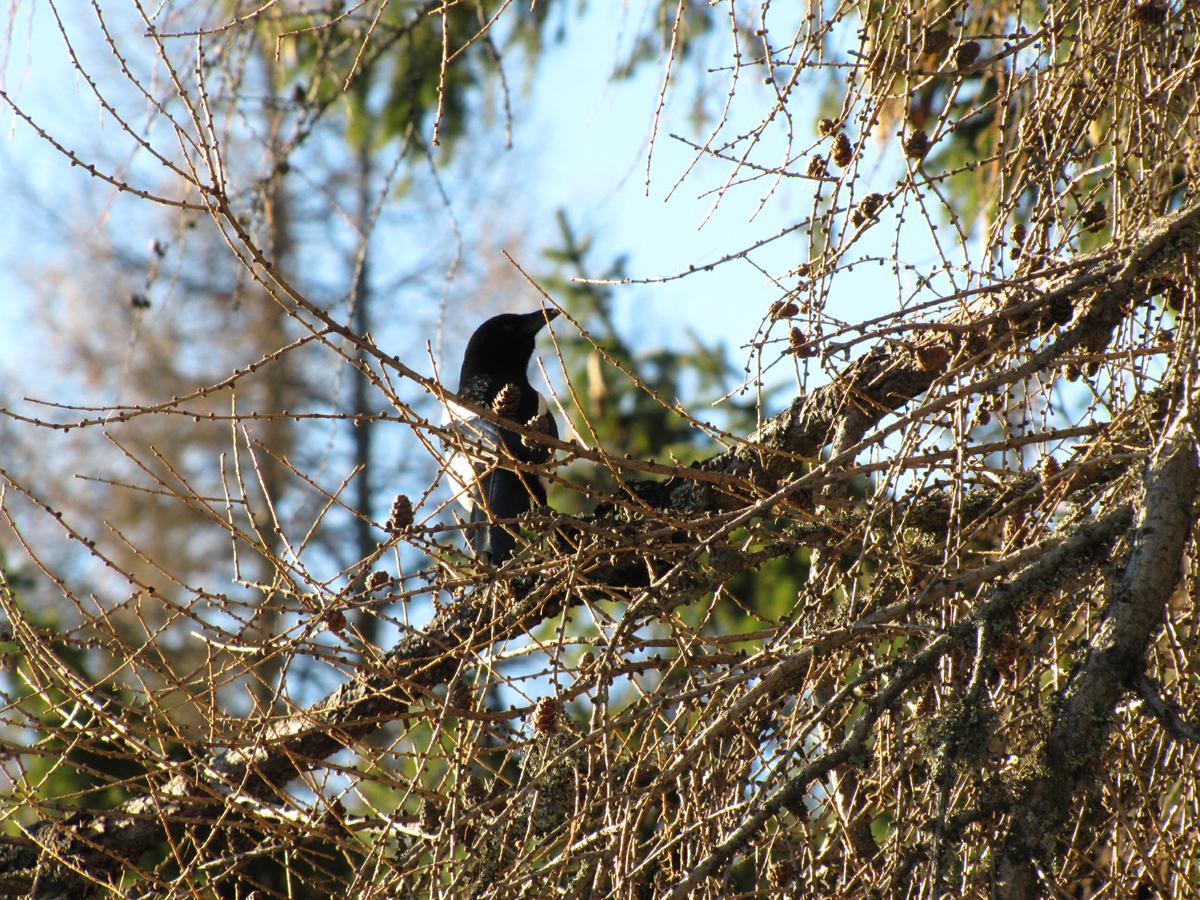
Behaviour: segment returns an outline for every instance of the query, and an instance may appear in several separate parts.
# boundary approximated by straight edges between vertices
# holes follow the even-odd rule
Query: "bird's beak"
[[[548,308],[529,313],[524,316],[526,326],[530,334],[536,334],[547,324],[559,315],[559,310],[554,308]]]

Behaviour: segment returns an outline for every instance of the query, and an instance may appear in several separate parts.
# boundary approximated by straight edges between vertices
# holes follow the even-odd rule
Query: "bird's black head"
[[[509,383],[527,383],[527,370],[534,348],[536,335],[547,322],[559,315],[556,309],[547,309],[525,314],[502,314],[489,319],[477,328],[467,344],[460,374],[460,391],[473,379],[482,377],[498,385]]]

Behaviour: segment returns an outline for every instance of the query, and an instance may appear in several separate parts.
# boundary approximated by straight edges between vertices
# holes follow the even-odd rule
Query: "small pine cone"
[[[470,805],[477,805],[485,800],[487,796],[487,792],[481,780],[475,777],[471,777],[466,782],[463,793],[465,801]]]
[[[837,124],[835,120],[831,118],[825,117],[818,122],[818,134],[823,137],[830,135],[836,130]]]
[[[1040,478],[1043,483],[1048,483],[1060,472],[1061,468],[1057,460],[1052,455],[1046,455],[1040,460],[1039,470]]]
[[[1140,23],[1147,26],[1161,26],[1167,19],[1169,12],[1169,3],[1165,0],[1144,0],[1133,5],[1132,12],[1135,19]]]
[[[471,693],[469,688],[462,681],[456,680],[450,684],[447,693],[447,707],[451,710],[469,710],[471,707]]]
[[[884,205],[885,200],[882,194],[878,193],[871,193],[862,198],[857,207],[867,216],[873,218],[877,215]]]
[[[543,735],[548,735],[557,731],[563,708],[561,701],[555,697],[543,697],[537,704],[534,715],[534,726],[537,733]]]
[[[406,495],[400,494],[394,499],[386,527],[387,531],[392,534],[403,534],[413,524],[414,513],[411,501]]]
[[[442,810],[439,804],[435,803],[430,800],[426,799],[422,804],[420,811],[420,826],[422,831],[427,834],[435,834],[440,831],[442,820]]]
[[[1077,382],[1081,376],[1081,372],[1077,365],[1073,363],[1067,363],[1062,367],[1061,372],[1063,378],[1070,382]]]
[[[595,655],[591,650],[587,650],[582,655],[580,659],[578,668],[583,673],[588,673],[595,667],[596,663]]]
[[[1067,324],[1072,318],[1074,311],[1073,304],[1069,297],[1061,296],[1052,300],[1049,306],[1048,313],[1051,320],[1056,325],[1063,326]]]
[[[378,591],[383,590],[390,586],[392,579],[388,573],[380,570],[371,573],[366,582],[366,586],[369,591]]]
[[[947,348],[937,343],[931,343],[918,346],[915,351],[919,366],[923,372],[928,373],[943,371],[950,359],[950,354]]]
[[[903,149],[907,157],[914,159],[921,159],[926,156],[930,148],[930,144],[928,136],[924,129],[916,129],[908,136],[903,145]]]
[[[955,51],[955,60],[957,68],[962,69],[966,69],[972,66],[978,59],[981,53],[981,45],[976,41],[968,41],[959,45]]]
[[[1024,514],[1019,512],[1005,518],[1002,531],[1002,539],[1004,547],[1013,547],[1024,543],[1028,537],[1028,530]]]
[[[859,228],[868,222],[868,218],[861,210],[857,208],[851,211],[850,221],[853,227]]]
[[[323,801],[324,809],[320,811],[318,818],[314,824],[316,828],[325,833],[342,833],[345,829],[345,822],[348,815],[348,811],[342,802],[336,796]]]
[[[491,404],[493,410],[497,415],[509,418],[516,414],[520,403],[520,390],[514,383],[505,385],[498,391]]]
[[[552,414],[548,410],[540,415],[533,416],[525,423],[525,428],[530,431],[549,436],[554,436],[556,432],[555,425]],[[521,443],[526,449],[536,452],[535,461],[547,461],[553,454],[553,448],[537,441],[526,435],[521,435]]]
[[[1173,282],[1166,292],[1165,302],[1168,308],[1175,313],[1179,313],[1183,312],[1187,305],[1187,293],[1182,285]]]
[[[997,424],[1002,424],[1005,419],[1005,413],[1003,401],[1001,398],[995,395],[985,395],[982,399],[980,405],[981,418],[985,417],[989,418]]]
[[[868,63],[868,70],[872,77],[878,78],[883,75],[886,70],[888,62],[888,54],[886,48],[880,47],[873,52]]]
[[[799,306],[795,303],[791,301],[776,301],[770,308],[770,317],[774,320],[795,317],[799,312]]]
[[[807,175],[811,178],[825,178],[828,174],[827,166],[823,157],[819,156],[811,156],[807,168]]]
[[[348,623],[344,611],[338,608],[330,608],[321,614],[320,619],[328,630],[335,632],[340,632],[345,629]]]
[[[796,867],[793,861],[784,859],[773,862],[768,871],[768,879],[771,888],[776,890],[787,887],[795,880],[797,873]]]
[[[1101,201],[1096,201],[1083,215],[1081,222],[1083,227],[1090,232],[1094,233],[1102,230],[1106,223],[1107,219],[1107,212],[1105,204]]]
[[[1032,257],[1029,262],[1028,269],[1034,272],[1045,272],[1052,266],[1052,262],[1049,256],[1043,254],[1039,254]]]
[[[1027,228],[1024,222],[1018,222],[1013,228],[1010,235],[1013,245],[1010,251],[1011,258],[1015,260],[1019,259],[1022,255],[1027,234]]]
[[[1012,678],[1017,663],[1021,657],[1021,643],[1009,633],[1000,638],[999,646],[995,649],[995,665],[997,673],[1004,678]]]
[[[798,327],[792,327],[789,336],[789,345],[788,352],[793,354],[801,358],[806,358],[815,355],[815,350],[811,345],[805,333]]]
[[[927,28],[923,34],[922,52],[929,55],[939,56],[951,46],[953,41],[948,31],[942,28]]]
[[[990,423],[991,419],[991,412],[981,405],[976,407],[969,422],[969,428],[984,427]]]
[[[837,135],[834,142],[832,153],[832,161],[839,167],[843,168],[849,165],[853,159],[853,149],[850,141],[846,134],[843,132]]]
[[[792,274],[800,278],[807,278],[811,272],[811,264],[807,263],[802,263],[794,269]]]

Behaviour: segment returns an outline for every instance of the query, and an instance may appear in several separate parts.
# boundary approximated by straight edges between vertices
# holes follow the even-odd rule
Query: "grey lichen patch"
[[[685,515],[696,515],[707,511],[711,506],[710,490],[704,482],[684,480],[671,489],[668,499],[671,508]]]
[[[957,768],[964,768],[987,758],[995,732],[996,720],[993,712],[980,704],[956,705],[943,714],[933,718],[919,733],[919,739],[932,752],[945,754],[948,760]]]

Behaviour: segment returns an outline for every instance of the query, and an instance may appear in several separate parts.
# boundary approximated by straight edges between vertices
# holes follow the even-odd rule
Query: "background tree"
[[[1197,10],[1189,3],[851,3],[797,8],[681,1],[620,8],[630,28],[613,76],[646,93],[644,182],[711,204],[702,226],[741,203],[746,215],[715,253],[642,276],[617,252],[607,260],[569,210],[539,229],[526,209],[538,162],[520,147],[521,66],[531,88],[573,76],[552,41],[587,52],[595,6],[401,2],[310,8],[295,4],[91,8],[86,19],[50,8],[63,65],[112,136],[55,116],[10,84],[1,95],[18,127],[103,189],[82,230],[51,201],[41,207],[56,241],[21,251],[57,362],[13,372],[0,419],[2,731],[0,890],[39,897],[92,896],[1186,896],[1195,890],[1197,364]],[[462,340],[504,295],[562,309],[546,359],[555,406],[571,428],[554,447],[550,504],[523,517],[527,547],[499,571],[466,556],[439,467],[449,435],[436,410],[452,385]],[[745,333],[655,347],[636,309],[664,284],[706,291],[723,275]],[[685,299],[666,326],[701,333]],[[687,133],[670,114],[687,103]]]

